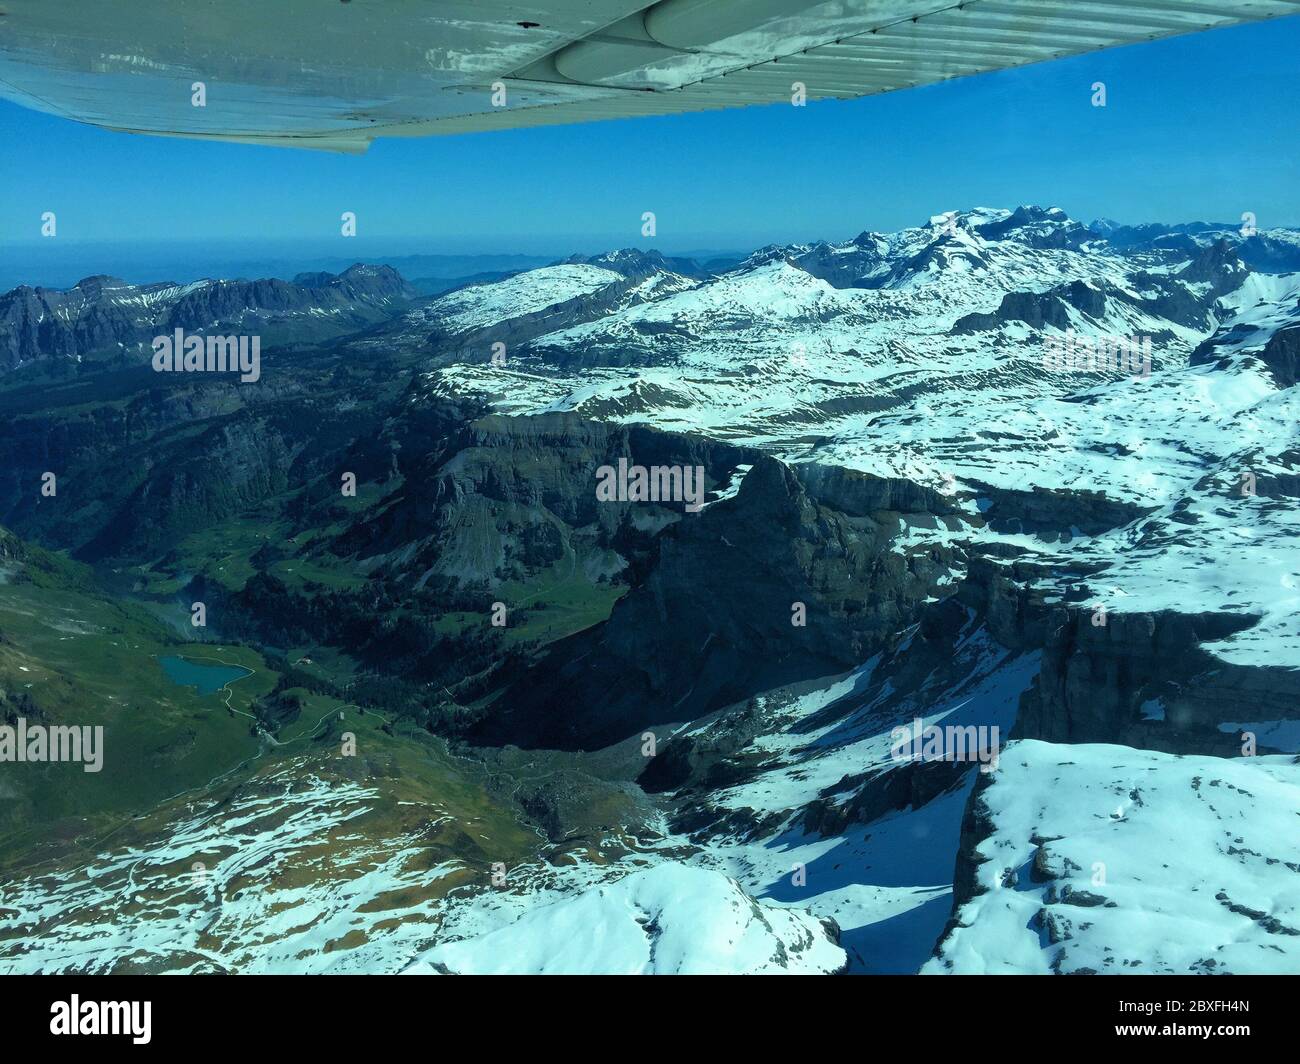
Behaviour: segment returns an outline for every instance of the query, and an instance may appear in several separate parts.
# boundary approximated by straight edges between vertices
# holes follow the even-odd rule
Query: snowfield
[[[990,786],[978,797],[992,832],[978,847],[977,895],[960,908],[957,927],[922,972],[955,974],[1081,972],[1136,974],[1293,973],[1300,969],[1300,771],[1293,757],[1222,758],[1172,755],[1112,745],[1060,745],[1028,740],[1007,747]]]
[[[735,881],[715,872],[667,861],[559,901],[533,908],[513,923],[479,937],[439,945],[406,970],[406,974],[665,974],[828,974],[844,969],[845,953],[834,941],[833,931],[816,918],[798,910],[763,905],[748,896]]]
[[[511,318],[533,313],[582,295],[587,295],[622,279],[615,271],[587,265],[574,264],[545,267],[492,283],[474,285],[443,295],[413,315],[414,319],[450,333],[461,333],[489,326]]]

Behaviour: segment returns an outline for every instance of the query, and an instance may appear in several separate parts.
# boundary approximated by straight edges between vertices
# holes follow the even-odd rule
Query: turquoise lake
[[[171,656],[159,659],[165,674],[169,680],[180,685],[195,687],[201,696],[213,693],[232,681],[252,674],[252,670],[237,666]]]

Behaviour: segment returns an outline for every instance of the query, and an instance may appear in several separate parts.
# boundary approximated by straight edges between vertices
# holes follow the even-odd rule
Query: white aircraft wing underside
[[[0,0],[0,95],[39,110],[117,130],[362,152],[374,137],[450,134],[792,101],[800,85],[809,99],[858,97],[1199,30],[1300,12],[1298,0],[659,0],[297,0]]]

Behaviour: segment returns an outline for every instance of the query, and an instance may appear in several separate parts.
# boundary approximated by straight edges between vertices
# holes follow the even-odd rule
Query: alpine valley
[[[699,262],[630,249],[484,277],[426,296],[386,264],[276,279],[137,285],[98,275],[65,290],[19,287],[0,301],[0,725],[103,727],[102,765],[0,761],[0,972],[317,972],[1264,973],[1300,971],[1300,231],[1207,223],[1126,226],[1027,207],[944,212],[915,228]],[[150,339],[177,331],[261,336],[261,377],[152,371]],[[897,734],[991,735],[976,757],[899,755]],[[692,492],[626,490],[629,468]]]

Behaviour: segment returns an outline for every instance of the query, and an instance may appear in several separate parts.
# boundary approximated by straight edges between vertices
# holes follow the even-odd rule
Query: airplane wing
[[[802,90],[808,100],[859,97],[1184,33],[1300,12],[1298,0],[706,0],[310,0],[0,0],[0,95],[32,108],[115,130],[357,152],[376,137],[451,134],[785,102]]]

